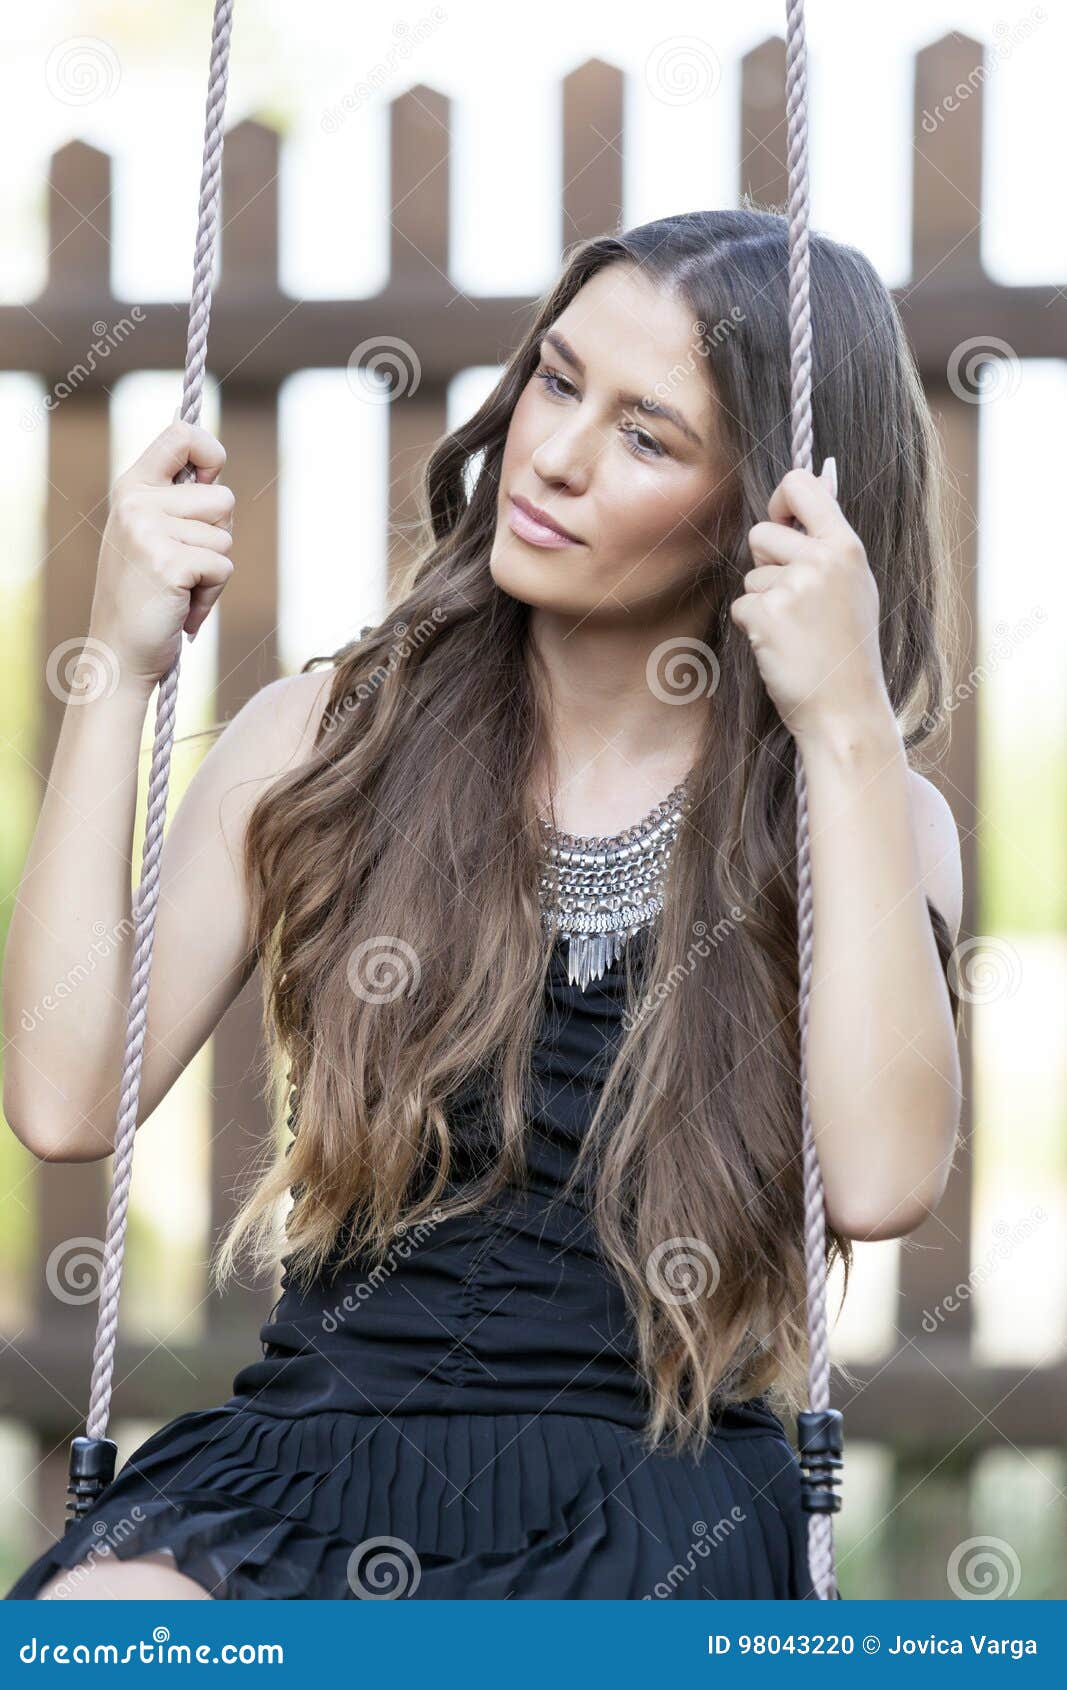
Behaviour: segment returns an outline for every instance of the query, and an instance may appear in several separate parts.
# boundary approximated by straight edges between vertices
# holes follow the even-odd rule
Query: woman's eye
[[[666,456],[665,449],[646,431],[635,425],[631,424],[622,431],[630,436],[633,443],[631,448],[637,456],[651,458]],[[569,394],[561,392],[561,383],[573,393],[575,385],[567,378],[550,369],[540,368],[535,371],[536,376],[550,393],[558,397],[569,397]],[[649,444],[643,445],[637,440],[638,435]]]
[[[573,384],[566,378],[549,369],[540,368],[534,372],[546,387],[549,392],[559,396],[559,384],[563,383],[568,387],[573,389]]]
[[[635,438],[635,448],[642,456],[660,457],[665,455],[665,451],[655,439],[645,431],[634,424],[623,431],[629,433]],[[639,446],[636,441],[638,434],[651,444],[647,447]]]

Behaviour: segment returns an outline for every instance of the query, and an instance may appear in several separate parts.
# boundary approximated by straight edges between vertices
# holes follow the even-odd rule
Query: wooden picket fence
[[[239,124],[226,138],[222,199],[224,263],[210,321],[209,368],[221,381],[220,424],[241,517],[243,554],[257,565],[237,571],[220,604],[216,719],[227,718],[278,672],[277,484],[279,387],[302,368],[345,368],[355,346],[400,338],[418,351],[421,383],[389,409],[389,568],[406,564],[419,462],[445,428],[447,384],[466,367],[498,364],[513,342],[527,299],[469,296],[449,279],[450,101],[432,87],[415,86],[391,102],[391,272],[374,298],[303,301],[283,295],[277,284],[279,136],[256,121]],[[32,758],[41,772],[50,766],[63,706],[45,683],[45,655],[85,633],[109,484],[108,390],[128,371],[183,368],[187,309],[179,300],[141,307],[134,332],[114,337],[96,369],[82,363],[93,333],[129,319],[130,305],[110,290],[111,159],[85,143],[72,142],[50,161],[49,280],[32,307],[0,304],[0,369],[33,371],[58,392],[79,365],[72,391],[51,412],[48,435],[47,555],[39,629],[40,739]],[[956,568],[969,639],[977,626],[976,542],[978,408],[947,382],[950,358],[965,340],[1004,340],[1019,358],[1067,356],[1067,294],[1053,286],[1003,286],[983,275],[978,244],[982,198],[982,44],[954,33],[918,54],[914,71],[912,278],[895,295],[946,445],[955,488]],[[966,1006],[964,1147],[941,1209],[900,1256],[899,1345],[891,1360],[853,1367],[861,1388],[843,1394],[847,1440],[869,1440],[893,1453],[895,1495],[902,1498],[932,1469],[963,1479],[978,1454],[1009,1441],[1018,1448],[1057,1446],[1064,1435],[1067,1368],[983,1367],[971,1356],[969,1301],[929,1335],[920,1318],[971,1270],[970,1041]],[[103,1237],[111,1161],[35,1168],[34,1321],[0,1353],[0,1405],[37,1439],[35,1517],[50,1534],[61,1529],[69,1436],[83,1429],[96,1307],[65,1306],[48,1292],[44,1268],[51,1251],[73,1237]],[[179,1411],[227,1399],[236,1366],[251,1358],[249,1335],[267,1315],[269,1289],[236,1287],[209,1304],[206,1335],[186,1351],[120,1337],[116,1370],[115,1414],[161,1422]],[[564,244],[622,224],[624,75],[610,64],[592,59],[566,78],[563,90],[562,236]],[[213,1239],[223,1225],[251,1144],[271,1129],[256,1084],[259,977],[251,982],[214,1034],[210,1181]],[[786,200],[784,42],[775,36],[752,50],[741,62],[739,193],[780,208]],[[951,803],[962,835],[966,892],[963,935],[976,931],[976,710],[967,701],[954,711],[951,750],[935,776]],[[931,1556],[968,1536],[967,1484],[956,1483],[926,1527]],[[931,1594],[909,1554],[894,1556],[895,1594]],[[923,120],[963,83],[970,91],[942,121]],[[889,1542],[911,1502],[889,1512]],[[875,135],[851,134],[850,146],[875,146]]]

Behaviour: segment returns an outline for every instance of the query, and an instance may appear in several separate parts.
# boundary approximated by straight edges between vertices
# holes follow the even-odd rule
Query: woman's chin
[[[561,573],[565,569],[556,550],[546,550],[543,562],[538,556],[518,555],[519,543],[514,546],[506,544],[494,548],[489,561],[490,573],[497,586],[505,593],[533,607],[573,614],[582,614],[588,607],[575,592],[573,580],[569,581]],[[534,548],[522,548],[525,553],[532,553]]]

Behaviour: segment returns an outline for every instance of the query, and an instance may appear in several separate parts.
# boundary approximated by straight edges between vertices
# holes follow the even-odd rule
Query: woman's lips
[[[582,543],[570,539],[535,520],[515,502],[509,494],[509,525],[513,532],[532,544],[548,548],[563,548]]]

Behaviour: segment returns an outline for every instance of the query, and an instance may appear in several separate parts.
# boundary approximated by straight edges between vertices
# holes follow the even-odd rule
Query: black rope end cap
[[[796,1417],[798,1447],[801,1469],[801,1499],[804,1510],[810,1513],[831,1513],[841,1510],[841,1498],[833,1487],[839,1483],[843,1448],[843,1416],[839,1410],[827,1409],[819,1411],[808,1410],[799,1412]]]
[[[109,1438],[94,1438],[79,1436],[73,1439],[70,1447],[66,1530],[92,1509],[101,1494],[114,1479],[117,1455],[117,1443]]]

